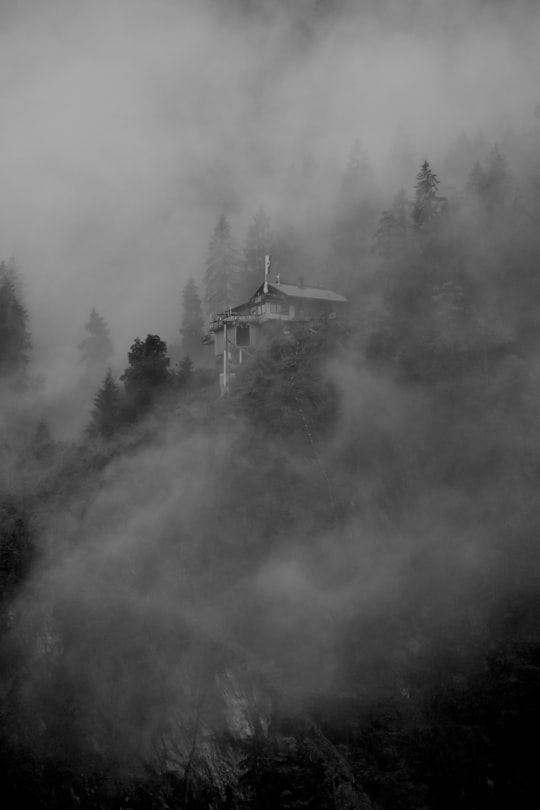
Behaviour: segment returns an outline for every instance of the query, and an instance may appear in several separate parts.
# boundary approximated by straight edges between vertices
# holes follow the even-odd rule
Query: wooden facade
[[[223,372],[220,376],[222,391],[227,390],[228,383],[236,367],[259,346],[263,343],[270,329],[274,331],[282,326],[285,332],[288,324],[306,322],[311,320],[338,319],[345,318],[347,311],[347,299],[337,293],[321,287],[313,287],[275,282],[264,282],[248,301],[211,317],[209,334],[205,342],[213,344],[215,358],[223,358]]]

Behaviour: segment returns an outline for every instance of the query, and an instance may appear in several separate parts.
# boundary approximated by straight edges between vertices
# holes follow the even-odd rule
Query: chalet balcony
[[[242,324],[261,324],[271,320],[290,320],[294,317],[287,313],[273,311],[269,308],[273,305],[266,304],[258,306],[262,311],[247,313],[222,313],[215,317],[210,323],[209,328],[212,333],[221,330],[224,325],[231,326]]]

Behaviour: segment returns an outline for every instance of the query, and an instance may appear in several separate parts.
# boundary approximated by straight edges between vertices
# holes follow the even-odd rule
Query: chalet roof
[[[318,287],[302,286],[285,283],[272,283],[268,282],[268,291],[277,294],[281,294],[293,298],[298,298],[316,300],[322,300],[346,303],[347,299],[341,295],[331,290]],[[260,294],[262,286],[256,292]]]

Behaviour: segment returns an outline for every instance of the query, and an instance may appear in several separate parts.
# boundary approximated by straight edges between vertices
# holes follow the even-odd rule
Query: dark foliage
[[[28,572],[33,555],[33,544],[28,523],[28,519],[21,505],[4,496],[0,508],[0,592],[3,602],[2,607],[6,609],[8,597],[12,597],[13,592]],[[1,616],[4,622],[5,616]]]
[[[3,262],[0,265],[0,378],[13,379],[17,378],[22,379],[28,362],[28,357],[31,346],[30,336],[27,328],[28,324],[28,314],[22,302],[18,287],[15,272]]]
[[[413,220],[415,228],[419,230],[424,229],[428,229],[432,227],[444,209],[446,199],[438,194],[438,189],[439,181],[436,174],[432,171],[428,161],[424,161],[421,168],[416,177],[415,194],[415,198],[413,210]]]
[[[167,354],[167,344],[157,335],[149,334],[143,342],[138,336],[132,345],[128,354],[129,365],[121,376],[128,398],[128,409],[137,414],[147,411],[156,397],[160,394],[170,381],[170,374],[169,370],[170,360]]]
[[[204,326],[202,305],[198,290],[193,278],[190,278],[184,288],[182,294],[182,324],[179,331],[182,339],[182,350],[185,354],[197,359],[201,357],[203,349],[202,345]]]
[[[94,407],[91,413],[91,422],[88,428],[89,435],[97,434],[105,438],[110,438],[113,434],[119,425],[121,416],[121,399],[119,387],[112,375],[111,369],[108,370],[102,385],[94,397]]]

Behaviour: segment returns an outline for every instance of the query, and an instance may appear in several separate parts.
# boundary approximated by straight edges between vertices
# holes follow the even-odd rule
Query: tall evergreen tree
[[[273,237],[270,219],[262,205],[255,214],[249,227],[243,249],[243,265],[239,282],[239,293],[243,299],[251,295],[264,278],[265,256],[272,253]]]
[[[119,423],[120,390],[118,385],[114,379],[110,368],[109,368],[104,379],[101,387],[97,392],[94,398],[94,406],[91,412],[91,423],[88,429],[89,434],[97,433],[105,438],[109,438],[114,432]]]
[[[204,278],[205,292],[204,300],[209,313],[216,313],[236,303],[240,262],[237,242],[232,234],[230,225],[226,217],[222,214],[215,228],[209,245]]]
[[[426,159],[416,177],[415,194],[415,198],[413,210],[413,219],[415,228],[419,230],[428,229],[442,212],[446,203],[446,199],[438,194],[438,189],[439,181],[436,174],[432,171],[428,161]]]
[[[170,376],[169,371],[170,359],[167,355],[167,344],[157,335],[149,334],[143,342],[138,336],[132,345],[128,354],[129,365],[120,378],[124,382],[125,390],[136,410],[143,410],[151,404],[157,394],[162,390],[169,380]]]
[[[396,196],[391,207],[383,212],[380,217],[378,227],[375,233],[372,251],[384,259],[391,259],[399,256],[407,244],[408,230],[408,203],[405,190],[401,189]]]
[[[87,371],[91,373],[104,367],[114,352],[109,334],[110,330],[105,320],[93,308],[90,314],[89,321],[85,324],[85,328],[89,335],[79,343],[78,349],[81,354],[80,361],[85,364]]]
[[[196,358],[201,355],[204,324],[201,299],[196,285],[192,277],[190,278],[184,287],[182,294],[182,324],[179,331],[182,339],[182,350],[183,354],[189,354],[192,358]]]
[[[30,335],[27,328],[28,318],[28,313],[22,302],[14,270],[3,261],[0,265],[0,377],[9,378],[23,375],[28,362],[28,354],[31,347]]]

